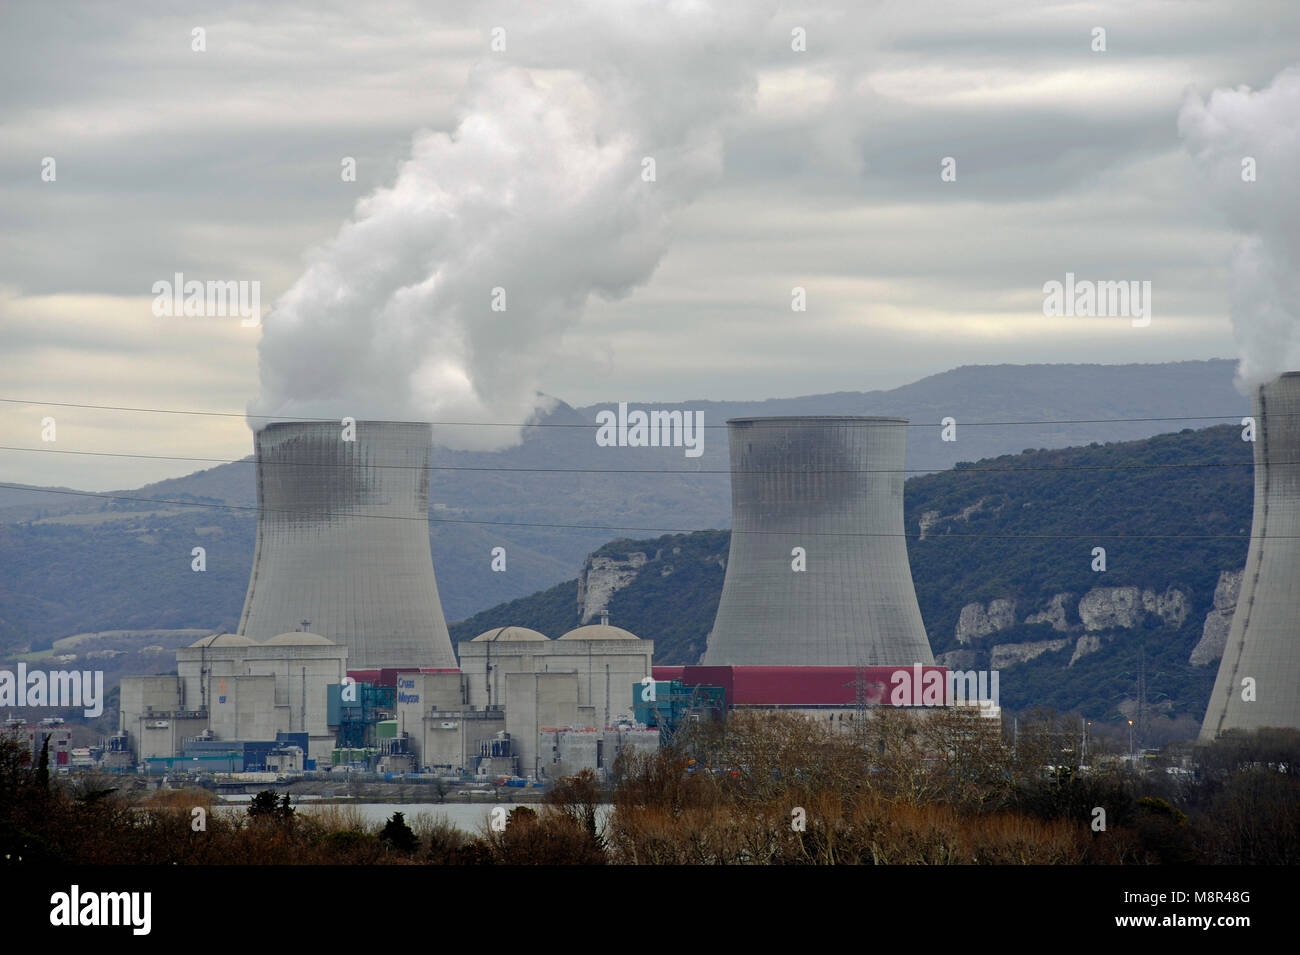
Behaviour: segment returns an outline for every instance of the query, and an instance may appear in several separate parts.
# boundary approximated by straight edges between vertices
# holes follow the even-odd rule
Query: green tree
[[[397,852],[408,854],[415,851],[419,844],[419,840],[406,822],[402,812],[396,811],[386,823],[379,835],[380,841],[388,845]]]
[[[290,797],[286,792],[281,798],[272,790],[263,790],[255,795],[251,801],[247,812],[250,819],[268,819],[281,822],[287,822],[293,819],[294,811],[290,805]]]

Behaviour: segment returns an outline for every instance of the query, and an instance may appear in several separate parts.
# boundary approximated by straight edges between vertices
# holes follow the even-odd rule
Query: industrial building
[[[113,745],[149,772],[175,771],[242,772],[276,767],[285,772],[350,765],[390,773],[418,772],[547,778],[590,757],[589,767],[603,772],[626,746],[644,746],[659,735],[633,723],[633,692],[651,673],[653,643],[605,621],[578,628],[554,640],[524,627],[492,629],[462,646],[463,667],[348,669],[348,649],[315,632],[291,631],[258,643],[241,634],[214,634],[177,651],[177,675],[124,678],[121,690],[120,738]]]
[[[32,766],[38,766],[41,752],[48,744],[47,766],[51,771],[72,766],[71,730],[66,727],[62,718],[52,717],[31,725],[18,717],[4,721],[3,732],[16,734],[23,744],[25,753]]]
[[[399,672],[394,677],[394,738],[406,740],[401,751],[410,754],[415,768],[448,774],[477,773],[485,741],[500,739],[507,732],[506,713],[501,707],[475,707],[468,703],[464,676],[459,670],[440,672]],[[482,774],[516,775],[513,761],[507,760],[486,768]],[[511,756],[510,747],[497,746],[496,753],[503,757]],[[490,757],[492,751],[490,744],[486,748]]]
[[[538,735],[569,728],[603,734],[632,720],[632,687],[651,675],[653,642],[609,624],[607,616],[601,623],[578,628],[553,641],[537,631],[519,627],[494,628],[460,645],[461,671],[399,673],[396,708],[399,731],[410,735],[413,751],[422,766],[452,768],[491,766],[492,773],[503,772],[513,760],[513,774],[539,777],[554,774],[549,743],[543,752]]]
[[[141,764],[145,773],[158,775],[173,772],[206,773],[230,773],[261,772],[292,773],[301,772],[312,764],[305,756],[306,734],[277,733],[273,740],[221,740],[208,730],[195,737],[183,739],[181,751],[175,755],[143,757]]]
[[[1201,742],[1209,742],[1228,730],[1253,731],[1267,726],[1300,730],[1300,599],[1296,592],[1296,572],[1300,565],[1300,373],[1291,372],[1257,389],[1252,403],[1255,422],[1253,515],[1250,542],[1239,598],[1200,735]]]
[[[351,666],[440,672],[458,706],[464,696],[437,589],[428,537],[428,466],[432,437],[428,424],[361,421],[349,425],[324,422],[289,422],[269,425],[255,433],[258,515],[255,555],[238,633],[213,635],[177,652],[177,676],[127,678],[122,681],[119,750],[131,752],[140,765],[174,761],[256,764],[330,766],[336,762],[336,750],[373,746],[383,716],[396,716],[396,699],[384,698],[385,711],[374,705],[387,688],[368,685],[366,702],[344,707],[341,690]],[[384,755],[406,757],[394,727]],[[301,737],[301,756],[286,748],[286,739]]]
[[[638,718],[652,725],[672,726],[683,718],[676,710],[698,720],[701,713],[717,711],[719,704],[724,711],[745,710],[794,712],[841,730],[875,708],[890,707],[925,710],[954,705],[948,668],[936,666],[909,667],[725,666],[658,666],[653,669],[656,702],[660,697],[675,701],[662,716],[654,711],[666,709],[645,703],[638,704]],[[909,692],[913,683],[934,685],[936,693],[929,697]],[[904,702],[899,702],[900,672],[905,675],[909,691]],[[993,717],[1001,715],[995,706],[981,707],[982,715]]]
[[[538,735],[539,763],[543,774],[553,779],[575,774],[590,767],[600,776],[606,775],[615,767],[620,756],[632,753],[654,753],[662,743],[659,728],[625,723],[602,730],[591,728],[557,727],[542,728]]]
[[[361,421],[348,428],[329,422],[292,422],[271,424],[255,433],[258,515],[255,556],[238,633],[258,643],[307,623],[312,630],[347,648],[349,661],[356,667],[456,667],[439,596],[430,550],[428,521],[429,463],[433,439],[429,424]]]
[[[687,721],[717,718],[734,707],[795,710],[840,724],[869,706],[886,703],[889,678],[904,666],[937,673],[914,595],[902,532],[902,470],[906,421],[899,419],[835,417],[730,420],[734,528],[722,599],[702,667],[652,667],[654,643],[602,619],[554,638],[521,626],[498,627],[461,644],[459,662],[452,651],[434,578],[427,531],[429,428],[424,425],[359,421],[353,439],[330,422],[272,424],[256,434],[259,515],[256,554],[238,634],[212,634],[177,652],[177,675],[127,678],[121,689],[121,737],[111,747],[117,759],[128,750],[151,771],[204,768],[227,772],[355,767],[394,773],[427,772],[553,779],[588,767],[604,775],[623,752],[654,750]]]
[[[243,635],[225,633],[207,636],[178,651],[176,676],[125,677],[121,684],[119,725],[138,761],[184,756],[186,740],[205,737],[229,743],[235,741],[275,742],[279,734],[304,734],[306,760],[328,763],[336,742],[327,722],[327,686],[341,683],[347,672],[348,649],[314,633],[293,630],[257,644]]]
[[[715,722],[723,719],[726,712],[725,690],[721,687],[697,683],[688,685],[681,679],[669,679],[676,672],[685,668],[664,667],[655,669],[654,680],[650,685],[638,687],[634,697],[634,715],[638,723],[658,731],[661,746],[673,745],[680,730],[701,722]]]
[[[728,422],[732,479],[732,533],[722,595],[703,661],[708,666],[859,667],[929,665],[934,661],[915,595],[904,537],[903,496],[906,419],[828,415],[823,417],[732,418]]]

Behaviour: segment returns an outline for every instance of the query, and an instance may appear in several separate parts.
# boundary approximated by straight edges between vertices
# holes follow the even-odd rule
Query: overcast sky
[[[712,32],[682,40],[647,3],[609,4],[588,24],[579,4],[253,3],[6,3],[0,12],[0,397],[101,405],[231,411],[234,417],[186,417],[0,404],[0,444],[42,448],[40,418],[55,415],[59,448],[237,458],[252,451],[244,409],[259,398],[258,344],[267,327],[243,328],[237,318],[155,317],[152,288],[159,279],[258,280],[265,311],[301,282],[294,301],[329,300],[318,266],[352,254],[347,222],[375,215],[397,245],[408,206],[420,207],[419,183],[469,137],[466,117],[514,115],[483,98],[519,92],[482,79],[527,70],[540,130],[507,147],[550,149],[548,111],[591,122],[592,143],[664,150],[653,201],[636,200],[635,248],[613,280],[601,270],[624,210],[616,207],[599,230],[582,225],[600,191],[571,216],[556,179],[542,192],[553,212],[514,253],[565,283],[536,325],[484,330],[437,296],[421,301],[409,333],[460,349],[483,415],[503,414],[513,396],[493,391],[491,370],[569,402],[742,399],[892,387],[966,363],[1171,361],[1236,355],[1228,312],[1230,259],[1241,230],[1207,194],[1177,123],[1189,90],[1266,86],[1300,58],[1300,3],[1221,0],[1127,0],[1111,3],[950,1],[747,6],[763,15],[712,16]],[[454,228],[457,242],[478,243],[465,203],[475,188],[531,189],[529,176],[469,162],[429,188],[447,200],[409,236],[416,278],[476,267],[471,255],[436,249],[429,231]],[[0,481],[117,489],[194,470],[195,465],[0,451]],[[1124,319],[1043,317],[1043,284],[1069,272],[1083,279],[1151,281],[1152,323],[1141,329]],[[415,393],[438,409],[440,381],[426,376]],[[361,260],[347,287],[365,285],[382,266]],[[807,312],[791,312],[792,287],[806,288]],[[359,201],[400,181],[407,184],[358,210]],[[942,158],[956,158],[956,181],[941,181]],[[356,158],[356,181],[342,181],[342,158]],[[506,28],[506,51],[491,50],[494,26]],[[301,315],[303,343],[312,348],[311,314]],[[794,28],[806,30],[806,51],[791,49]],[[1094,27],[1104,27],[1106,52],[1094,52]],[[41,178],[46,156],[56,161],[54,182]],[[203,28],[206,51],[193,51],[193,29]],[[538,249],[577,263],[556,268]],[[640,35],[645,55],[625,46]]]

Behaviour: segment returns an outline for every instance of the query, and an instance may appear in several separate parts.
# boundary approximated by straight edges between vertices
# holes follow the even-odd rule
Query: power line
[[[651,532],[665,534],[689,534],[708,530],[727,531],[722,528],[674,528],[621,525],[596,525],[543,522],[495,521],[463,519],[407,517],[399,515],[367,514],[352,514],[348,516],[368,519],[413,520],[429,523],[586,530]],[[931,539],[947,538],[1003,540],[1216,540],[1249,541],[1252,535],[1131,535],[1098,533],[1074,535],[986,534],[946,534],[930,535]],[[282,508],[266,508],[255,505],[240,505],[144,498],[60,489],[37,488],[0,482],[0,488],[49,494],[60,494],[145,504],[272,513],[299,513],[300,509]],[[921,538],[920,533],[742,531],[731,529],[728,533],[787,537],[824,537]],[[1300,536],[1269,535],[1276,539],[1300,539]]]
[[[275,467],[296,467],[353,469],[357,467],[408,470],[526,473],[645,474],[709,475],[759,473],[804,474],[892,474],[975,473],[1029,471],[1153,470],[1201,468],[1236,468],[1254,466],[1253,459],[1240,462],[1203,462],[1160,464],[1123,464],[992,467],[863,469],[754,469],[744,470],[722,469],[534,467],[443,465],[364,464],[276,460]],[[0,446],[0,451],[65,454],[151,460],[253,465],[257,461],[252,457],[232,459],[52,448]]]
[[[0,397],[0,402],[38,406],[63,407],[96,410],[254,419],[262,421],[317,422],[340,422],[338,417],[325,417],[258,415],[242,412],[233,412],[114,406]],[[1240,421],[1241,414],[1224,415],[1176,416],[1088,419],[1047,419],[1037,420],[956,422],[961,427],[1042,425],[1138,423],[1177,421]],[[418,423],[442,426],[527,428],[574,428],[589,429],[601,427],[598,423],[520,422],[431,421]],[[778,420],[766,421],[761,417],[755,419],[756,424],[779,426],[781,418],[838,418],[873,417],[869,415],[808,415],[791,414],[772,416]],[[910,428],[942,428],[943,422],[912,422],[899,419],[895,425]],[[711,429],[727,429],[727,424],[702,426]],[[827,420],[825,426],[835,426],[841,422]],[[1300,412],[1278,412],[1274,416],[1296,414]],[[380,419],[364,419],[388,424]],[[686,411],[691,410],[684,407],[676,410]]]

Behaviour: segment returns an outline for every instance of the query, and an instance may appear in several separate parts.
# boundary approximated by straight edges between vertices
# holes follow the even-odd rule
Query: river
[[[412,825],[420,813],[444,817],[460,830],[475,835],[488,821],[493,810],[499,807],[504,808],[507,814],[517,806],[524,805],[539,812],[543,806],[537,802],[526,804],[503,802],[498,803],[447,803],[443,804],[425,803],[353,803],[331,804],[349,806],[358,812],[366,823],[381,826],[396,812],[402,812],[407,822]],[[246,813],[246,800],[241,800],[242,804],[219,804],[214,810],[223,813]],[[299,802],[293,799],[292,804],[297,811],[310,813],[316,803],[312,801]],[[609,805],[601,805],[598,811],[598,819],[602,825],[613,807]]]

